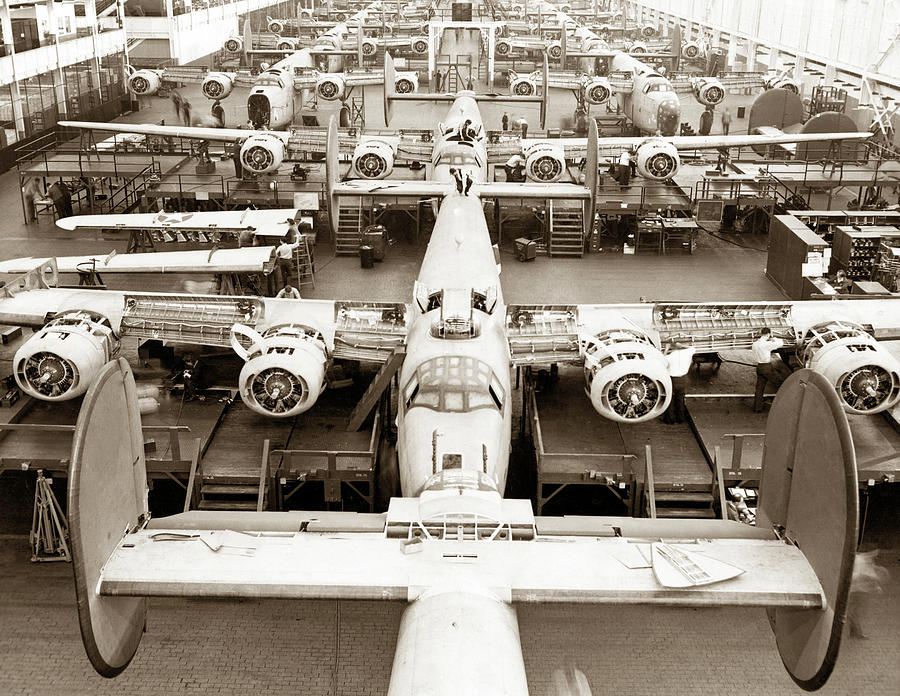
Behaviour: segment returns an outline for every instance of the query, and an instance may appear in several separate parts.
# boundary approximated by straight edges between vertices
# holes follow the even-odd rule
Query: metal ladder
[[[304,234],[300,236],[299,243],[295,252],[295,262],[296,268],[298,289],[305,285],[310,285],[315,289],[314,269],[311,251],[310,250],[308,236]]]

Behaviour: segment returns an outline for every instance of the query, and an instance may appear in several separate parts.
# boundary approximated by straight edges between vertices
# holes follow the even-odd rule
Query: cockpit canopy
[[[454,413],[463,413],[479,409],[494,409],[502,411],[506,395],[502,385],[488,364],[470,356],[439,356],[421,363],[403,389],[403,400],[407,410],[417,407],[425,407],[439,412]]]
[[[674,91],[670,83],[661,78],[661,81],[650,82],[645,86],[643,91],[645,94],[653,92],[670,92]]]

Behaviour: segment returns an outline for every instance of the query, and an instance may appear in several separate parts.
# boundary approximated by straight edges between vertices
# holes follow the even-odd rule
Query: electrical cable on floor
[[[709,235],[715,238],[731,244],[739,248],[756,251],[764,253],[767,253],[768,249],[762,249],[752,246],[740,244],[735,241],[714,233],[706,228],[697,221],[697,226]]]

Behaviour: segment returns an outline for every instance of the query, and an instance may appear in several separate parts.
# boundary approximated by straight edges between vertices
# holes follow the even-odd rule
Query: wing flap
[[[814,608],[822,606],[822,588],[799,548],[777,540],[743,539],[696,540],[669,545],[743,570],[737,577],[719,582],[682,588],[665,587],[651,568],[619,560],[634,552],[634,544],[625,538],[568,537],[542,538],[532,541],[465,541],[430,539],[410,543],[403,539],[388,539],[375,534],[250,533],[216,530],[159,529],[146,529],[125,536],[104,566],[99,586],[101,594],[121,596],[172,596],[377,599],[407,600],[425,588],[439,586],[455,581],[473,581],[503,590],[515,602],[642,603],[695,606],[739,605]],[[641,554],[650,559],[650,543]]]

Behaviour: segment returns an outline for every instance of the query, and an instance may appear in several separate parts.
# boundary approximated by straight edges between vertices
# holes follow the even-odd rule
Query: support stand
[[[44,477],[43,470],[39,469],[37,475],[32,527],[29,538],[32,549],[32,562],[64,561],[72,562],[67,540],[68,536],[68,524],[60,506],[52,490],[51,484],[52,480]]]

